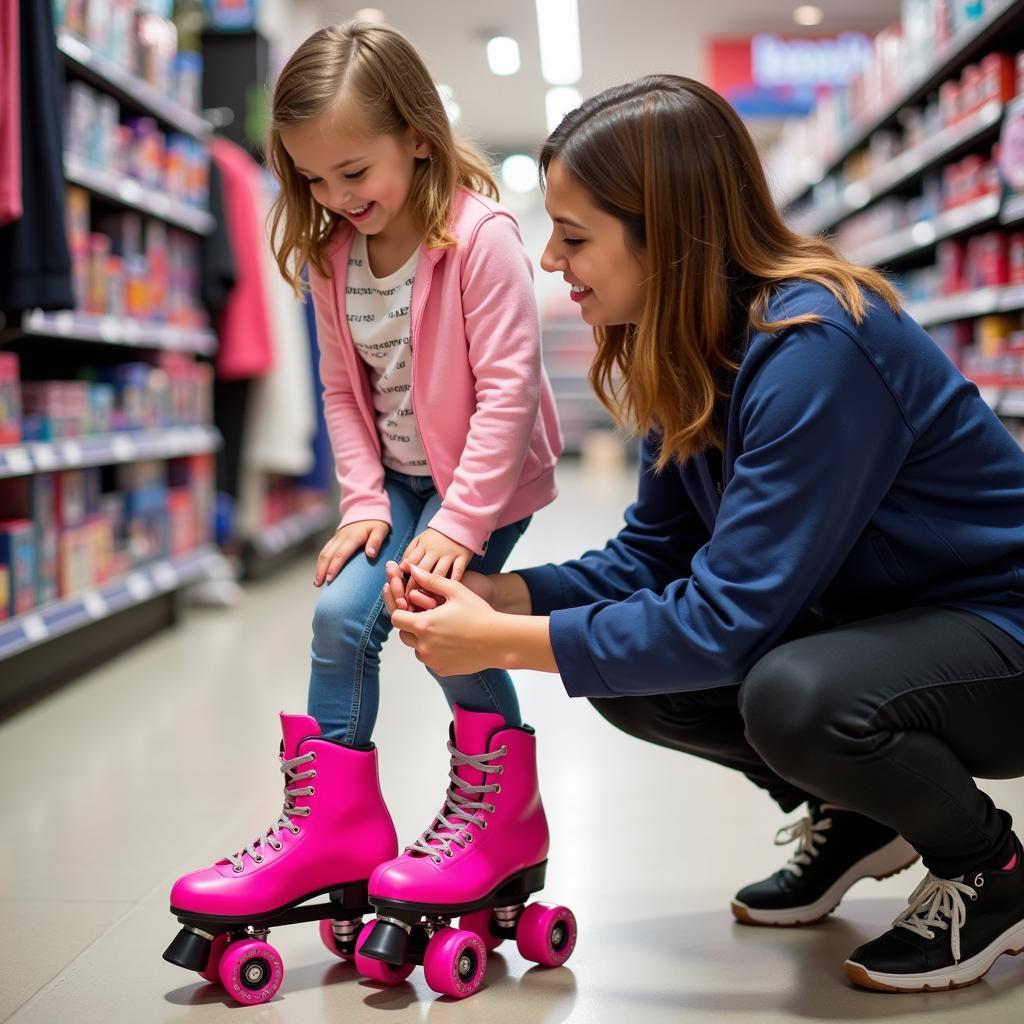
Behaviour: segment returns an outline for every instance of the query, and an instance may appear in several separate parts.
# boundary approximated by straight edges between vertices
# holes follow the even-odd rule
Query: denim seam
[[[349,728],[347,729],[345,742],[350,745],[354,744],[358,731],[362,692],[366,650],[370,636],[379,616],[384,603],[382,594],[377,599],[364,625],[357,647],[353,678],[352,706],[350,710]],[[407,547],[415,532],[416,521],[414,521],[401,546],[402,552]]]

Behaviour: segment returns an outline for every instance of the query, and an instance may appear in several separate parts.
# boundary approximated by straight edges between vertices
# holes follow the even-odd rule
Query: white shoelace
[[[908,899],[908,906],[893,922],[894,927],[903,927],[929,940],[936,938],[934,929],[946,930],[951,925],[951,946],[955,964],[960,962],[960,930],[966,920],[965,896],[973,901],[977,896],[976,890],[962,881],[938,878],[929,872]]]
[[[291,821],[292,817],[307,817],[310,813],[310,807],[296,808],[293,801],[297,797],[314,795],[314,786],[306,786],[293,789],[289,788],[296,782],[316,777],[316,770],[312,769],[299,773],[294,769],[315,759],[316,753],[312,752],[280,763],[280,770],[285,776],[284,792],[285,802],[279,818],[267,829],[238,852],[227,856],[235,872],[241,872],[243,868],[243,857],[247,853],[256,864],[262,863],[264,856],[260,851],[264,844],[278,852],[281,848],[280,833],[284,828],[296,835],[301,829]]]
[[[502,774],[504,766],[488,764],[491,760],[504,756],[508,748],[503,745],[499,750],[479,755],[469,755],[459,752],[449,740],[448,749],[451,756],[450,785],[446,795],[446,804],[428,829],[412,844],[406,848],[406,852],[430,856],[435,863],[440,863],[442,853],[449,857],[453,856],[452,844],[464,848],[472,839],[472,834],[465,831],[471,823],[485,829],[488,822],[473,811],[493,812],[496,808],[491,803],[469,800],[469,796],[500,792],[500,784],[469,785],[454,770],[461,765],[480,771],[483,775]]]
[[[798,842],[797,848],[782,869],[790,872],[797,877],[802,877],[803,868],[811,864],[813,858],[817,857],[819,853],[818,846],[826,843],[828,839],[823,833],[832,827],[832,819],[827,817],[822,818],[815,822],[809,815],[778,830],[774,839],[775,845],[785,845],[794,841]]]

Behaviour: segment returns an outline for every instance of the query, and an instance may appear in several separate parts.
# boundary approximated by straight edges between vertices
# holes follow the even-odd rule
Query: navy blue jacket
[[[796,281],[779,289],[769,311],[771,320],[814,311],[822,322],[770,335],[754,332],[741,361],[725,418],[725,445],[720,492],[703,453],[655,475],[656,438],[642,445],[638,499],[625,513],[625,527],[606,547],[568,563],[523,570],[536,615],[550,614],[550,637],[564,685],[571,696],[601,697],[676,692],[736,684],[800,617],[810,613],[833,625],[916,605],[951,606],[981,615],[1024,643],[1024,453],[977,392],[918,325],[872,296],[870,311],[858,327],[826,288]]]

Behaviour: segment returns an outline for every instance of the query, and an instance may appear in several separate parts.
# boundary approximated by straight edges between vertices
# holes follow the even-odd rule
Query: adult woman
[[[573,562],[455,583],[417,572],[406,595],[398,566],[391,566],[387,598],[394,622],[421,659],[442,675],[495,665],[558,671],[569,695],[588,697],[609,721],[636,736],[741,770],[788,811],[807,801],[798,851],[783,870],[738,892],[733,913],[751,924],[804,924],[828,914],[858,877],[890,875],[921,855],[929,873],[889,932],[853,952],[844,967],[856,983],[895,992],[966,985],[978,980],[1001,953],[1024,949],[1024,858],[1009,819],[971,778],[1024,776],[1024,750],[1017,729],[1024,704],[1024,455],[968,382],[899,307],[893,288],[877,273],[846,263],[826,243],[792,234],[775,211],[755,148],[737,115],[714,92],[688,79],[657,75],[601,93],[567,116],[541,151],[553,232],[541,264],[570,283],[598,343],[591,382],[621,420],[643,434],[639,494],[615,540]]]

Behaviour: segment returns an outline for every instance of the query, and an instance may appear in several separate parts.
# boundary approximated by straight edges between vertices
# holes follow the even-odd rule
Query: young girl
[[[492,663],[558,672],[569,695],[589,697],[603,716],[631,735],[741,771],[788,812],[806,801],[809,815],[786,831],[799,848],[783,869],[738,891],[731,910],[742,923],[795,926],[823,919],[858,879],[893,874],[921,857],[929,871],[889,930],[851,953],[843,966],[853,983],[889,992],[956,988],[978,981],[1002,953],[1024,950],[1024,853],[1007,814],[973,780],[1024,776],[1024,591],[1024,454],[969,382],[904,312],[892,287],[877,273],[848,263],[823,241],[790,232],[774,206],[754,144],[735,112],[712,89],[676,76],[652,76],[595,96],[567,116],[541,150],[552,233],[541,265],[565,278],[598,342],[591,382],[622,419],[644,435],[638,495],[617,538],[574,561],[489,577],[470,572],[462,584],[413,570],[417,585],[446,598],[439,608],[422,588],[407,597],[396,565],[387,602],[403,639],[437,672],[467,672]]]
[[[481,154],[455,140],[442,101],[426,68],[406,38],[388,27],[356,23],[320,30],[299,47],[281,73],[273,97],[268,157],[281,189],[272,214],[272,235],[280,271],[297,290],[306,266],[316,309],[326,412],[342,495],[340,525],[318,558],[308,716],[283,716],[285,765],[290,773],[305,753],[317,753],[316,783],[290,791],[279,823],[220,866],[185,877],[171,895],[177,913],[213,912],[237,916],[291,904],[352,878],[367,880],[371,870],[397,853],[391,824],[377,787],[372,733],[378,708],[379,654],[391,624],[382,610],[386,562],[396,559],[458,580],[468,568],[498,572],[533,514],[556,496],[553,472],[561,443],[550,385],[543,371],[531,268],[514,218],[497,204],[497,189]],[[453,759],[501,757],[506,774],[532,776],[532,732],[523,726],[509,673],[486,666],[466,675],[435,676],[455,714]],[[513,792],[534,822],[530,844],[504,840],[495,828],[490,874],[472,879],[470,897],[483,897],[506,877],[545,859],[547,835],[534,779],[532,793]],[[437,823],[406,860],[433,865],[440,847],[449,866],[454,855],[443,824]],[[285,856],[308,788],[308,829],[319,829],[300,855]],[[511,733],[517,741],[490,747],[492,736]]]

